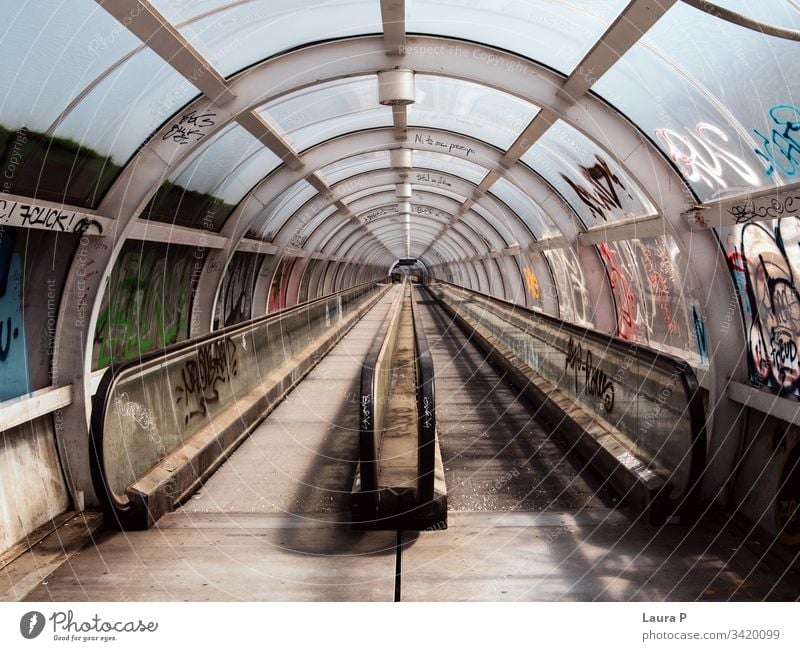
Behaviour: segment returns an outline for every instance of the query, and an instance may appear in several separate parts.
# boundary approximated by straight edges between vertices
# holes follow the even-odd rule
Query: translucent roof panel
[[[448,197],[459,202],[463,202],[467,197],[463,195],[436,184],[430,185],[421,185],[416,183],[412,183],[412,194],[416,192],[428,192]],[[415,198],[412,196],[412,202]]]
[[[143,49],[115,69],[89,92],[70,112],[54,131],[54,136],[74,141],[104,155],[110,155],[112,162],[122,165],[157,128],[191,99],[199,94],[198,90],[161,58],[149,49]]]
[[[800,70],[789,63],[797,58],[797,42],[773,37],[719,19],[678,2],[619,62],[594,85],[593,89],[625,114],[671,158],[703,201],[782,183],[797,173],[789,138],[797,136],[791,125],[797,125],[800,100]],[[736,70],[736,74],[721,74],[726,70]]]
[[[226,77],[261,60],[310,42],[363,34],[375,34],[383,32],[379,4],[373,0],[266,0],[237,1],[227,0],[153,0],[153,4],[171,22],[176,25],[183,36]]]
[[[243,128],[234,122],[200,144],[188,159],[163,184],[151,201],[143,216],[150,220],[218,231],[243,197],[262,179],[280,164],[280,159]]]
[[[351,203],[359,199],[375,194],[386,192],[390,192],[395,193],[396,189],[396,185],[384,185],[382,186],[377,186],[359,191],[345,197],[347,203]]]
[[[93,0],[38,0],[34,2],[0,2],[0,22],[2,33],[3,64],[0,68],[0,125],[13,131],[24,125],[31,130],[45,132],[78,94],[106,70],[111,62],[115,62],[141,46],[141,42]]]
[[[389,127],[393,125],[392,110],[378,104],[378,84],[376,75],[371,75],[322,83],[282,97],[260,108],[258,112],[282,134],[295,150],[301,151],[321,142],[350,132],[379,127]]]
[[[753,20],[767,24],[800,31],[800,4],[795,0],[714,0],[714,4]]]
[[[531,0],[407,0],[407,30],[411,33],[433,34],[461,38],[513,51],[567,74],[571,72],[585,54],[627,4],[627,0],[548,0],[535,2]]]
[[[217,135],[202,144],[194,155],[180,167],[179,171],[170,178],[171,182],[188,190],[212,195],[230,204],[236,204],[262,179],[281,164],[281,160],[241,126],[233,124],[224,129]]]
[[[419,150],[412,151],[412,167],[439,171],[451,174],[462,178],[476,185],[480,183],[489,170],[479,165],[451,155]]]
[[[467,214],[468,216],[472,212],[476,213],[480,219],[476,221],[471,222],[477,231],[482,234],[486,229],[486,225],[480,223],[481,219],[492,227],[504,241],[506,245],[512,244],[515,240],[511,226],[507,217],[498,218],[483,207],[477,204],[473,204]],[[491,249],[492,247],[488,240],[484,237],[487,246]]]
[[[418,74],[416,78],[416,101],[408,107],[408,126],[438,128],[464,134],[504,149],[510,146],[539,110],[536,106],[509,94],[478,84],[446,77],[436,77]]]
[[[255,222],[254,229],[260,233],[260,238],[269,241],[273,240],[277,233],[290,218],[318,193],[316,189],[304,180],[300,180],[286,190],[269,204]]]
[[[543,255],[547,260],[553,276],[558,293],[558,306],[560,319],[588,327],[594,326],[590,318],[592,310],[592,303],[587,282],[580,263],[573,249],[568,247],[561,249],[544,250]]]
[[[609,221],[615,221],[648,215],[655,213],[655,208],[635,182],[603,150],[574,128],[562,121],[558,121],[521,157],[522,161],[531,167],[563,195],[579,216],[587,228]]]
[[[349,177],[378,169],[383,169],[388,168],[390,164],[388,151],[379,151],[360,154],[342,159],[325,166],[318,171],[319,173],[329,186],[337,183]]]
[[[510,182],[501,178],[496,181],[490,188],[490,192],[503,202],[513,211],[517,214],[537,239],[557,234],[559,231],[547,215],[531,198]]]
[[[299,229],[290,242],[290,246],[296,246],[300,247],[304,245],[310,235],[327,219],[337,212],[338,208],[336,205],[332,205],[320,212],[311,219],[303,226]]]

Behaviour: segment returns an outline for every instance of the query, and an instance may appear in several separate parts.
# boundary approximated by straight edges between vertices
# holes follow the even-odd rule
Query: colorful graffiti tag
[[[531,268],[527,267],[522,269],[525,279],[527,290],[533,300],[539,300],[541,297],[541,292],[539,283],[536,275]]]
[[[666,332],[671,335],[677,334],[679,330],[674,314],[673,306],[671,301],[676,283],[676,271],[669,254],[663,241],[658,241],[650,245],[642,245],[639,249],[644,264],[649,291],[649,297],[652,303],[649,310],[648,329],[652,337],[655,328],[653,320],[657,314],[661,316]]]
[[[744,277],[743,311],[750,317],[748,336],[750,379],[755,386],[763,386],[780,393],[790,393],[796,396],[800,395],[800,362],[797,343],[800,332],[800,297],[796,283],[800,270],[800,219],[793,217],[776,220],[770,223],[751,223],[740,227],[739,247],[727,254],[735,282],[741,273]]]
[[[718,187],[727,188],[731,180],[728,170],[737,176],[748,185],[758,187],[762,182],[755,170],[745,161],[729,150],[729,137],[725,131],[709,123],[701,122],[695,126],[694,133],[688,130],[683,134],[670,129],[661,128],[655,130],[655,134],[667,150],[670,157],[690,182],[703,183],[714,190]]]
[[[147,352],[163,348],[188,336],[188,309],[193,281],[197,279],[202,268],[203,256],[198,257],[190,247],[169,246],[156,243],[129,242],[123,250],[107,285],[96,327],[94,342],[95,367],[100,368],[110,363],[135,359]]]
[[[766,136],[757,129],[753,130],[760,140],[760,145],[753,150],[762,159],[765,165],[764,174],[770,177],[777,171],[790,177],[795,177],[800,167],[800,116],[800,109],[790,104],[780,104],[770,108],[769,113],[772,123],[772,128]]]
[[[630,340],[635,340],[638,332],[637,325],[637,301],[636,296],[632,289],[632,285],[623,268],[617,261],[610,245],[606,243],[600,243],[598,246],[601,256],[606,264],[610,286],[615,297],[616,303],[618,336],[623,339]]]
[[[9,399],[28,392],[27,353],[23,314],[22,288],[23,284],[23,261],[19,253],[15,251],[15,234],[13,229],[3,229],[0,233],[0,370],[2,377],[0,384],[0,401]]]

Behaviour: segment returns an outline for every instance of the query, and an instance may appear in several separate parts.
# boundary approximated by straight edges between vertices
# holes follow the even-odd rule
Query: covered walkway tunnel
[[[800,545],[800,185],[800,5],[794,0],[530,0],[522,3],[463,0],[202,0],[26,0],[0,3],[0,425],[0,599],[7,600],[797,600]]]

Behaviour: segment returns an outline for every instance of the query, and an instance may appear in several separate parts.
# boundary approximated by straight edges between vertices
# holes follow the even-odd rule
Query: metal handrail
[[[588,340],[624,356],[632,356],[647,364],[657,367],[679,378],[686,397],[690,426],[690,446],[689,479],[687,493],[681,498],[682,510],[691,509],[698,495],[703,474],[706,468],[707,440],[705,411],[699,385],[693,367],[685,360],[637,342],[633,342],[574,324],[498,297],[437,279],[429,284],[433,287],[438,284],[449,286],[456,292],[466,297],[474,296],[489,304],[512,313],[506,316],[497,315],[527,333],[525,319],[532,321],[538,320],[574,336],[578,341]]]
[[[416,357],[416,385],[418,436],[418,454],[417,503],[421,505],[434,500],[436,447],[435,378],[433,360],[419,315],[414,312],[413,317]],[[416,312],[417,308],[415,294],[412,292],[412,311]]]
[[[380,281],[371,281],[281,310],[174,344],[163,349],[149,352],[136,359],[117,364],[111,364],[106,370],[92,399],[92,410],[90,420],[90,468],[95,492],[105,511],[115,513],[119,519],[132,507],[115,498],[108,479],[104,449],[105,421],[113,391],[117,384],[133,372],[140,373],[166,363],[175,358],[196,350],[203,346],[251,331],[267,323],[278,323],[293,316],[299,312],[306,311],[318,305],[344,295],[359,295],[378,285]]]
[[[385,370],[383,366],[388,362],[391,372],[391,357],[387,358],[389,353],[393,354],[393,349],[389,351],[396,341],[396,334],[400,320],[404,300],[405,280],[401,290],[389,310],[389,318],[378,333],[364,361],[360,381],[359,420],[359,451],[361,490],[367,497],[371,506],[377,507],[379,486],[378,482],[380,437],[383,427],[382,414],[389,396],[380,394],[379,377]]]

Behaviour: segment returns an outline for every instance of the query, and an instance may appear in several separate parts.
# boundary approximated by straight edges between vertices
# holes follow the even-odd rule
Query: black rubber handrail
[[[360,491],[365,498],[369,508],[373,510],[377,509],[379,498],[378,473],[378,442],[377,438],[380,434],[375,428],[380,426],[376,421],[375,409],[377,400],[385,401],[385,397],[375,395],[376,379],[378,360],[390,327],[393,314],[391,307],[388,316],[382,324],[364,361],[360,378],[359,415],[359,437]],[[397,300],[402,310],[404,291],[402,287]]]
[[[437,284],[446,285],[469,296],[471,294],[532,320],[538,320],[571,334],[578,340],[588,340],[607,348],[623,356],[632,356],[652,366],[656,366],[674,376],[679,378],[687,400],[691,431],[690,436],[690,467],[688,488],[685,494],[681,497],[678,511],[683,514],[689,514],[695,508],[706,463],[707,437],[705,411],[699,385],[693,367],[685,360],[665,352],[654,349],[637,342],[633,342],[577,325],[512,302],[475,290],[437,279],[430,284],[432,288]]]
[[[418,458],[417,505],[424,505],[434,499],[436,447],[436,419],[434,371],[433,361],[416,304],[415,292],[412,287],[412,303],[416,360],[416,383],[418,438]]]
[[[105,513],[113,514],[121,528],[127,528],[126,519],[138,517],[132,506],[116,499],[109,485],[105,466],[104,443],[104,422],[112,391],[117,382],[133,369],[140,371],[162,363],[170,358],[215,341],[250,330],[264,323],[272,321],[277,322],[298,312],[345,294],[358,294],[358,290],[367,291],[381,281],[371,281],[343,290],[237,324],[233,325],[144,354],[137,359],[110,365],[105,372],[92,399],[92,410],[90,420],[90,468],[94,490]]]

